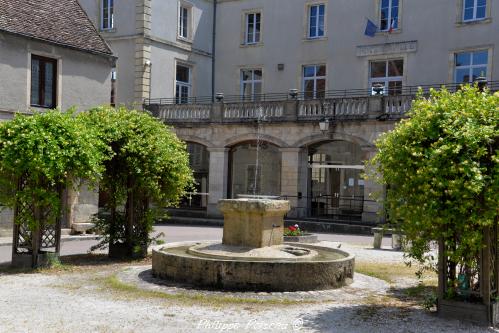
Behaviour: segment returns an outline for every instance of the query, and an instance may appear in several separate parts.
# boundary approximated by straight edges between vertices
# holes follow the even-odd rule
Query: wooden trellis
[[[453,250],[441,239],[439,243],[439,270],[438,293],[438,310],[441,316],[467,320],[481,324],[497,326],[499,322],[499,308],[497,304],[499,280],[498,225],[496,220],[495,226],[483,228],[483,246],[477,255],[475,262],[470,265],[458,265],[450,260],[447,253]],[[451,301],[449,295],[453,296]]]
[[[14,224],[12,256],[12,265],[16,267],[37,267],[46,265],[50,255],[58,256],[60,252],[61,226],[61,222],[60,213],[58,212],[54,223],[50,223],[49,218],[52,214],[52,208],[46,205],[41,206],[32,201],[25,201],[18,199],[16,203],[14,214]],[[28,177],[20,177],[18,184],[18,191],[22,191],[28,184]],[[52,185],[50,189],[58,193],[60,198],[62,198],[62,190]],[[29,227],[28,221],[35,221],[37,226],[33,229]]]

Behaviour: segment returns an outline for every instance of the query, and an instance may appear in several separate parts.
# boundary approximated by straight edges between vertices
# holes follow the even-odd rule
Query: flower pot
[[[317,243],[318,241],[318,236],[316,235],[307,233],[300,236],[284,236],[284,242],[304,243]]]

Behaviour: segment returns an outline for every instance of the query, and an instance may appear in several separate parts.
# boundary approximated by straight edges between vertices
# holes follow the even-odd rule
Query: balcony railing
[[[345,121],[375,119],[382,120],[396,120],[406,116],[418,91],[422,91],[426,95],[432,88],[437,89],[443,85],[425,85],[423,86],[408,86],[396,91],[387,91],[388,95],[372,96],[370,91],[363,89],[326,91],[321,99],[304,99],[304,93],[297,93],[294,97],[287,94],[267,94],[254,97],[255,101],[241,101],[241,96],[228,96],[217,102],[212,102],[212,97],[204,97],[190,98],[183,104],[175,104],[175,99],[149,99],[144,101],[144,107],[160,119],[168,123],[230,123],[245,122],[258,120],[275,122],[284,121],[316,121],[325,118],[334,121]],[[488,88],[493,91],[499,91],[499,80],[488,83]],[[445,85],[448,90],[453,91],[459,89],[462,85]]]

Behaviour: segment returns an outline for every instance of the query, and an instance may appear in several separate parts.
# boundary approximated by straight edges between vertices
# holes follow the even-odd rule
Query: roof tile
[[[0,0],[0,30],[50,42],[85,51],[111,55],[112,52],[109,47],[99,34],[77,0]]]

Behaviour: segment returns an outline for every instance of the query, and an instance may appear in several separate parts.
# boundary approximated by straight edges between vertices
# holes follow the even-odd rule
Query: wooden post
[[[446,291],[447,276],[446,263],[445,247],[445,243],[444,239],[440,239],[438,243],[439,247],[438,254],[439,261],[438,259],[438,297],[439,301],[444,299]]]
[[[484,247],[482,249],[480,273],[481,273],[481,292],[483,299],[484,305],[490,306],[491,302],[491,288],[490,284],[491,278],[491,267],[490,263],[491,257],[491,246],[490,227],[484,227],[483,232],[483,243]]]

